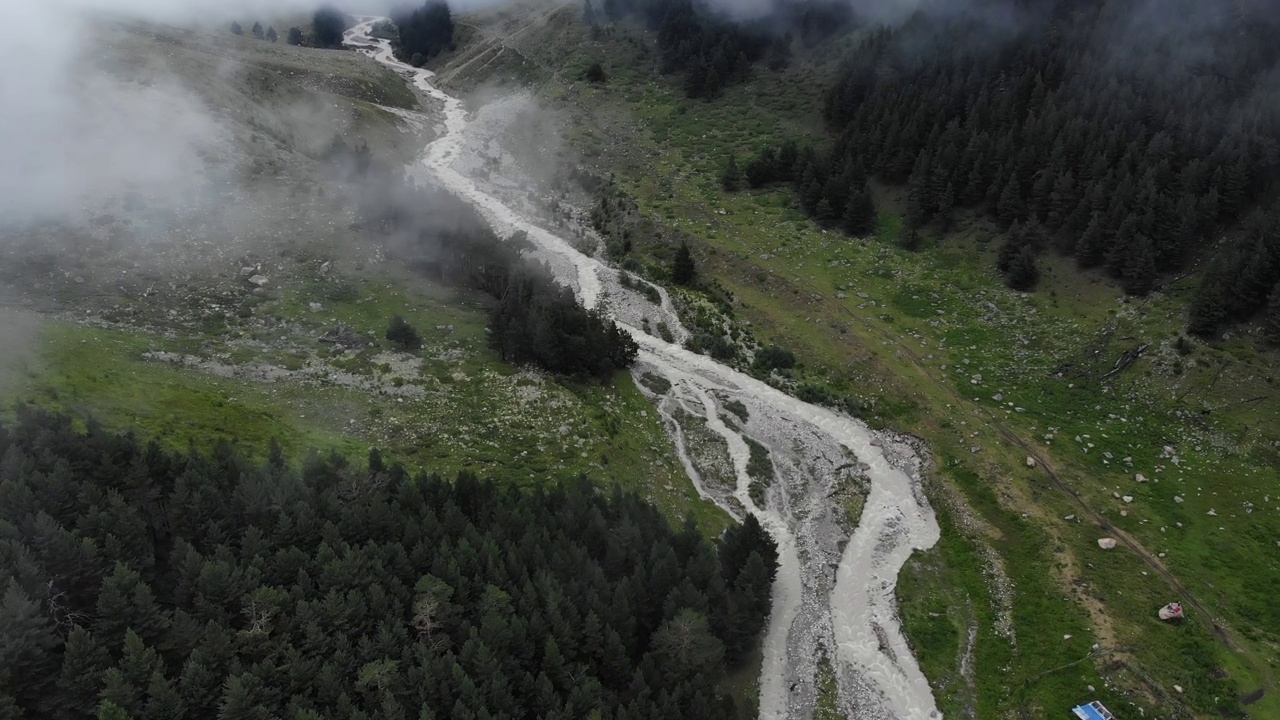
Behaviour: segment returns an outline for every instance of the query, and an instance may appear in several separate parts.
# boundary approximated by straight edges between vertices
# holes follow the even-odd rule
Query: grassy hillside
[[[603,483],[617,482],[650,498],[674,519],[693,512],[708,533],[718,533],[728,518],[700,500],[677,461],[656,414],[624,373],[610,386],[572,384],[504,364],[487,346],[485,299],[428,282],[385,258],[378,239],[361,231],[343,189],[325,174],[324,153],[334,141],[367,145],[376,160],[407,163],[430,138],[430,122],[403,80],[357,53],[296,48],[229,34],[130,24],[103,29],[103,67],[124,81],[165,82],[201,99],[228,135],[231,175],[220,175],[218,189],[180,208],[149,207],[147,198],[124,198],[80,226],[44,224],[0,242],[0,330],[10,346],[0,356],[0,392],[6,413],[22,402],[73,412],[180,446],[230,441],[257,455],[275,438],[290,457],[333,449],[361,458],[374,445],[390,460],[445,474],[466,469],[521,483],[586,475]],[[391,316],[401,314],[422,333],[425,347],[413,353],[395,352],[382,337]],[[331,342],[340,329],[347,344]]]
[[[560,159],[617,177],[615,192],[638,206],[629,230],[635,266],[662,280],[676,236],[692,236],[700,271],[733,293],[732,318],[747,338],[794,348],[803,363],[796,379],[858,401],[870,423],[919,434],[934,452],[933,499],[941,511],[945,540],[909,565],[899,592],[908,629],[945,712],[972,711],[979,717],[1052,715],[1095,695],[1122,709],[1130,702],[1162,717],[1210,716],[1241,707],[1257,718],[1280,713],[1272,686],[1280,621],[1271,599],[1280,587],[1280,490],[1276,474],[1280,410],[1274,394],[1275,354],[1259,347],[1247,329],[1210,344],[1181,339],[1185,306],[1196,276],[1177,279],[1143,301],[1128,301],[1108,282],[1061,259],[1049,262],[1041,289],[1031,296],[1008,291],[993,272],[996,228],[969,218],[916,254],[896,246],[902,201],[896,189],[877,188],[881,227],[875,238],[853,239],[820,230],[795,206],[789,190],[724,194],[717,178],[730,153],[742,158],[764,143],[790,137],[820,139],[819,97],[851,37],[824,47],[779,73],[757,67],[751,79],[711,102],[686,100],[676,82],[656,76],[652,38],[634,26],[613,27],[594,42],[580,20],[578,3],[490,11],[467,20],[472,40],[446,61],[440,76],[461,90],[501,80],[531,85],[564,119],[569,142]],[[1154,619],[1157,608],[1177,598],[1189,607],[1189,621],[1174,628]],[[601,62],[610,80],[597,86],[580,79],[591,61]],[[1098,549],[1101,536],[1120,539],[1116,551]]]

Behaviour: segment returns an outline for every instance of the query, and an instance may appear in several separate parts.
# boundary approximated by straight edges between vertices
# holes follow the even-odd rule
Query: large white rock
[[[1109,550],[1115,548],[1118,542],[1113,538],[1100,538],[1097,542],[1099,547],[1104,550]]]

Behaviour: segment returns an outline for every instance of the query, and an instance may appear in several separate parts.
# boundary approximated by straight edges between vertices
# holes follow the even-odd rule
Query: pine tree
[[[1228,312],[1234,317],[1244,317],[1252,314],[1267,303],[1269,293],[1276,280],[1275,264],[1265,238],[1260,235],[1244,254],[1245,259],[1231,286],[1231,291],[1228,297]]]
[[[1074,252],[1078,264],[1085,268],[1094,267],[1101,264],[1106,254],[1106,240],[1100,213],[1094,212],[1087,226],[1076,243]]]
[[[221,695],[221,682],[219,676],[210,665],[202,650],[198,649],[185,662],[179,682],[180,696],[188,708],[198,708],[203,711],[216,707]]]
[[[98,720],[131,720],[129,715],[123,708],[108,700],[101,703],[96,716]]]
[[[264,35],[264,31],[262,27],[259,22],[255,22],[251,28],[251,32],[254,37],[259,39],[263,39]]]
[[[112,573],[104,579],[96,608],[95,636],[101,644],[113,650],[121,649],[126,637],[126,630],[133,629],[143,640],[152,641],[160,638],[169,623],[157,604],[150,588],[137,573],[122,563],[117,563]]]
[[[919,250],[923,244],[923,239],[917,227],[909,223],[905,223],[899,239],[899,244],[902,248],[913,252]]]
[[[56,652],[62,644],[42,607],[24,591],[16,578],[10,577],[0,603],[0,681],[7,681],[14,693],[14,698],[20,706],[33,709],[37,707],[37,701],[44,700],[44,691],[52,683],[57,664]]]
[[[1211,268],[1203,277],[1189,307],[1188,332],[1201,337],[1210,337],[1222,326],[1227,317],[1226,284],[1219,269]]]
[[[1127,293],[1133,295],[1142,296],[1147,294],[1154,288],[1157,275],[1154,250],[1148,237],[1144,235],[1138,235],[1131,245],[1123,269],[1124,286]]]
[[[139,635],[131,629],[127,631],[121,658],[118,667],[122,675],[123,680],[135,688],[144,688],[148,686],[154,673],[159,672],[163,669],[163,665],[156,651],[145,644]],[[125,710],[135,710],[126,706]]]
[[[62,717],[87,719],[96,716],[98,705],[98,691],[103,674],[111,664],[106,648],[98,645],[88,629],[76,626],[72,629],[66,639],[61,668],[56,684],[59,713]]]
[[[128,680],[125,673],[118,667],[108,668],[103,677],[103,686],[100,696],[101,702],[111,705],[127,716],[141,712],[141,690]]]
[[[936,214],[941,231],[945,233],[949,231],[952,225],[955,202],[955,191],[952,184],[948,182],[939,197]]]
[[[226,681],[218,709],[217,720],[266,720],[271,716],[259,702],[260,681],[251,672],[230,676]]]
[[[651,652],[656,662],[669,682],[673,684],[702,677],[711,677],[714,666],[721,662],[724,656],[724,646],[711,632],[705,617],[690,609],[683,609],[654,633]]]
[[[346,20],[343,13],[331,7],[322,7],[313,13],[312,27],[314,35],[314,43],[320,48],[334,48],[341,47],[343,30],[345,29]]]
[[[1006,275],[1006,281],[1010,288],[1025,292],[1032,291],[1040,278],[1040,273],[1034,253],[1029,246],[1022,246],[1011,261]]]
[[[295,46],[299,46],[303,44],[304,37],[300,28],[295,26],[296,27],[290,27],[287,33],[287,44]]]
[[[722,80],[718,71],[712,66],[706,73],[703,85],[702,96],[709,100],[719,96],[722,86]]]
[[[731,155],[730,156],[721,177],[721,183],[723,188],[728,191],[733,192],[746,188],[746,178],[742,170],[737,163],[735,156]]]
[[[672,279],[676,284],[688,287],[693,286],[696,280],[696,269],[691,252],[686,242],[682,242],[676,253],[672,267]]]
[[[996,266],[999,271],[1006,274],[1010,271],[1015,259],[1026,244],[1026,235],[1020,223],[1015,221],[1008,230],[1005,241],[1001,246],[997,256]]]
[[[269,26],[266,31],[265,38],[269,41],[273,43],[277,42],[279,36],[277,32],[273,26]]]
[[[238,36],[243,35],[243,30],[238,22],[233,21],[230,25],[230,32],[233,34]]]
[[[865,182],[861,186],[853,189],[844,210],[843,222],[845,231],[851,235],[857,237],[868,235],[875,230],[876,214],[874,204]]]
[[[1006,225],[1010,225],[1014,222],[1024,219],[1026,215],[1026,207],[1022,197],[1019,181],[1016,172],[1009,179],[998,199],[996,209],[1000,221]]]
[[[384,337],[398,349],[406,352],[422,348],[422,341],[418,331],[414,328],[400,315],[393,315]]]
[[[184,717],[185,709],[181,697],[170,680],[166,678],[162,672],[156,671],[152,676],[148,685],[147,693],[148,697],[142,716],[143,720],[180,720]]]

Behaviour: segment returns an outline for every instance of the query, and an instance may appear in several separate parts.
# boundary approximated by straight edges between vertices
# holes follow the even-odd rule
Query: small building
[[[1114,720],[1114,715],[1099,701],[1095,701],[1073,708],[1072,711],[1076,718],[1080,720]]]

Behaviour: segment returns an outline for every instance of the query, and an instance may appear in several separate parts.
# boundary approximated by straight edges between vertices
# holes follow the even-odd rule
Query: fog
[[[308,11],[316,3],[293,0],[21,0],[6,7],[12,33],[0,47],[0,165],[0,221],[11,227],[32,221],[74,217],[116,194],[131,193],[176,204],[203,187],[209,162],[225,154],[227,136],[210,110],[177,82],[164,79],[143,84],[102,71],[97,39],[105,22],[132,19],[182,25],[222,25],[237,17],[273,17]],[[383,3],[357,1],[352,9],[379,10]]]

